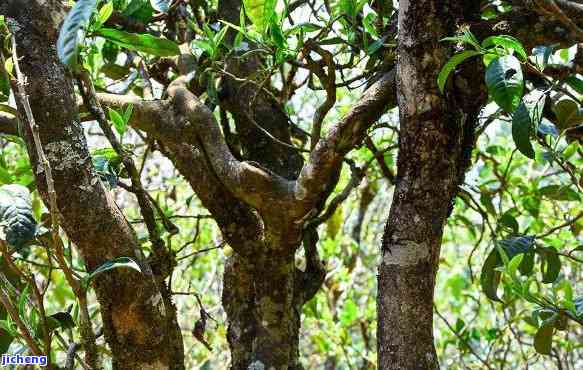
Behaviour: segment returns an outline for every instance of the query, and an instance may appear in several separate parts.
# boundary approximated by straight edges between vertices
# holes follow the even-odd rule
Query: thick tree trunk
[[[225,272],[225,287],[223,295],[223,303],[227,312],[229,324],[228,337],[232,358],[231,370],[261,369],[298,369],[299,312],[294,304],[294,268],[293,258],[288,257],[281,261],[277,261],[275,256],[273,263],[251,265],[237,256],[232,256]],[[249,274],[243,275],[244,270]]]
[[[449,45],[438,41],[456,32],[456,26],[479,16],[478,2],[424,0],[420,1],[401,1],[399,11],[399,35],[397,93],[400,112],[400,134],[397,181],[389,217],[382,244],[382,261],[379,268],[378,287],[378,369],[438,369],[438,363],[433,341],[433,294],[444,225],[452,209],[452,202],[469,164],[474,138],[474,123],[484,99],[480,84],[473,79],[480,75],[473,64],[455,78],[453,89],[444,96],[439,93],[436,82],[438,73],[450,55]]]
[[[227,313],[229,325],[228,337],[232,358],[231,370],[256,370],[260,369],[291,370],[298,370],[302,368],[299,362],[299,341],[300,315],[303,304],[313,297],[323,282],[325,271],[319,261],[309,260],[305,271],[300,270],[295,267],[294,255],[298,245],[292,245],[278,238],[276,243],[273,239],[264,246],[264,252],[253,258],[245,258],[235,254],[230,257],[225,269],[223,297],[223,304]],[[308,259],[310,259],[310,247],[315,245],[316,237],[313,230],[305,231],[304,244],[307,248]],[[295,240],[287,236],[286,241]]]
[[[77,112],[77,104],[71,76],[59,62],[56,54],[55,45],[59,24],[64,13],[62,3],[55,1],[24,1],[0,1],[0,14],[8,16],[8,23],[15,35],[22,71],[28,78],[26,89],[38,127],[42,145],[51,166],[62,225],[70,239],[79,250],[89,272],[108,260],[122,256],[138,258],[134,253],[139,247],[136,235],[109,193],[105,189],[94,169]],[[119,269],[100,276],[95,282],[95,288],[100,307],[105,337],[112,353],[114,369],[127,370],[149,369],[154,370],[183,369],[183,346],[181,333],[177,322],[175,309],[162,277],[145,276],[132,270]],[[39,190],[44,200],[48,204],[46,180],[34,147],[31,132],[23,124],[24,136]],[[24,118],[23,109],[19,106],[20,116]]]

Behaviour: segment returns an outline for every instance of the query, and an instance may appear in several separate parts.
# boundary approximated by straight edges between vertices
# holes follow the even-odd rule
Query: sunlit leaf
[[[92,280],[98,276],[103,273],[114,269],[123,268],[127,268],[132,269],[136,271],[141,272],[141,268],[135,261],[128,257],[120,257],[106,262],[97,268],[92,272],[84,277],[81,282],[85,290],[89,285]]]
[[[259,32],[263,33],[266,29],[267,25],[271,22],[272,17],[274,17],[275,13],[276,4],[276,0],[243,0],[245,12],[247,16],[256,27]]]
[[[456,54],[448,60],[439,73],[437,81],[438,81],[438,86],[441,92],[443,93],[447,80],[451,72],[461,63],[469,58],[481,54],[477,51],[465,51],[460,53]]]
[[[180,54],[180,50],[177,44],[170,40],[153,36],[149,34],[140,34],[130,33],[114,29],[102,28],[95,32],[100,36],[115,43],[120,46],[132,50],[134,50],[158,56],[172,56]]]
[[[505,35],[500,35],[496,36],[491,36],[483,40],[482,45],[483,48],[487,48],[493,46],[501,46],[507,49],[513,50],[520,56],[523,61],[527,60],[528,56],[521,42],[515,38],[511,36]]]

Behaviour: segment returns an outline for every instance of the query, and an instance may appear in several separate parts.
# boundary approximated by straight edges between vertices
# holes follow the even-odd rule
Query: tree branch
[[[321,140],[312,152],[308,161],[303,167],[295,187],[295,196],[303,205],[303,211],[308,212],[319,201],[328,195],[322,193],[339,173],[343,159],[348,152],[362,142],[368,128],[379,119],[382,114],[396,105],[395,88],[395,72],[393,70],[383,75],[381,79],[368,89],[364,95],[344,118],[331,130],[325,138]]]

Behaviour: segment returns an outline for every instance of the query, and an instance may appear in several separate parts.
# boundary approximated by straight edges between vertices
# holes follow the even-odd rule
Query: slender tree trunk
[[[78,114],[75,93],[71,76],[57,58],[55,46],[59,25],[65,10],[59,1],[5,1],[0,1],[0,13],[7,16],[9,26],[15,35],[22,71],[28,78],[26,89],[38,127],[42,145],[51,166],[62,225],[71,241],[75,244],[84,260],[87,270],[91,271],[108,260],[123,256],[138,258],[134,253],[139,247],[136,235],[109,193],[105,189],[94,169]],[[131,270],[119,269],[104,274],[95,280],[95,290],[99,302],[105,337],[112,353],[114,370],[158,370],[183,369],[183,346],[181,332],[176,319],[176,311],[162,276],[147,276]],[[35,151],[31,131],[26,128],[23,132],[38,188],[44,200],[48,205],[46,180]],[[24,110],[19,106],[20,117],[24,117]]]
[[[436,81],[438,72],[450,56],[451,48],[439,40],[456,32],[456,27],[479,16],[479,2],[422,0],[418,1],[400,1],[399,18],[397,92],[400,115],[400,134],[397,181],[390,212],[382,243],[382,261],[379,267],[378,286],[378,369],[438,369],[438,363],[433,341],[433,294],[444,225],[452,209],[453,201],[469,164],[474,140],[474,123],[484,99],[480,84],[474,81],[479,74],[473,63],[454,78],[453,88],[444,95],[439,94]]]

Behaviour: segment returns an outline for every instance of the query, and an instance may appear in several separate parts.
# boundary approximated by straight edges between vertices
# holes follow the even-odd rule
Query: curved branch
[[[321,140],[311,154],[309,159],[302,169],[294,189],[296,199],[303,204],[302,210],[307,213],[319,201],[328,194],[322,194],[322,190],[328,188],[333,179],[337,177],[341,167],[342,161],[347,153],[362,142],[368,128],[378,120],[384,112],[396,105],[395,86],[395,70],[384,74],[373,86],[371,86],[351,110],[329,133],[325,138]]]
[[[272,201],[292,200],[292,182],[249,162],[242,162],[236,159],[228,148],[219,126],[212,112],[192,93],[185,86],[186,77],[182,77],[172,82],[167,91],[169,98],[165,100],[145,101],[137,97],[101,93],[96,96],[102,105],[114,108],[121,108],[128,104],[133,104],[134,108],[130,123],[134,127],[140,129],[165,142],[171,142],[175,144],[185,143],[203,149],[213,171],[228,190],[239,199],[260,210]]]

